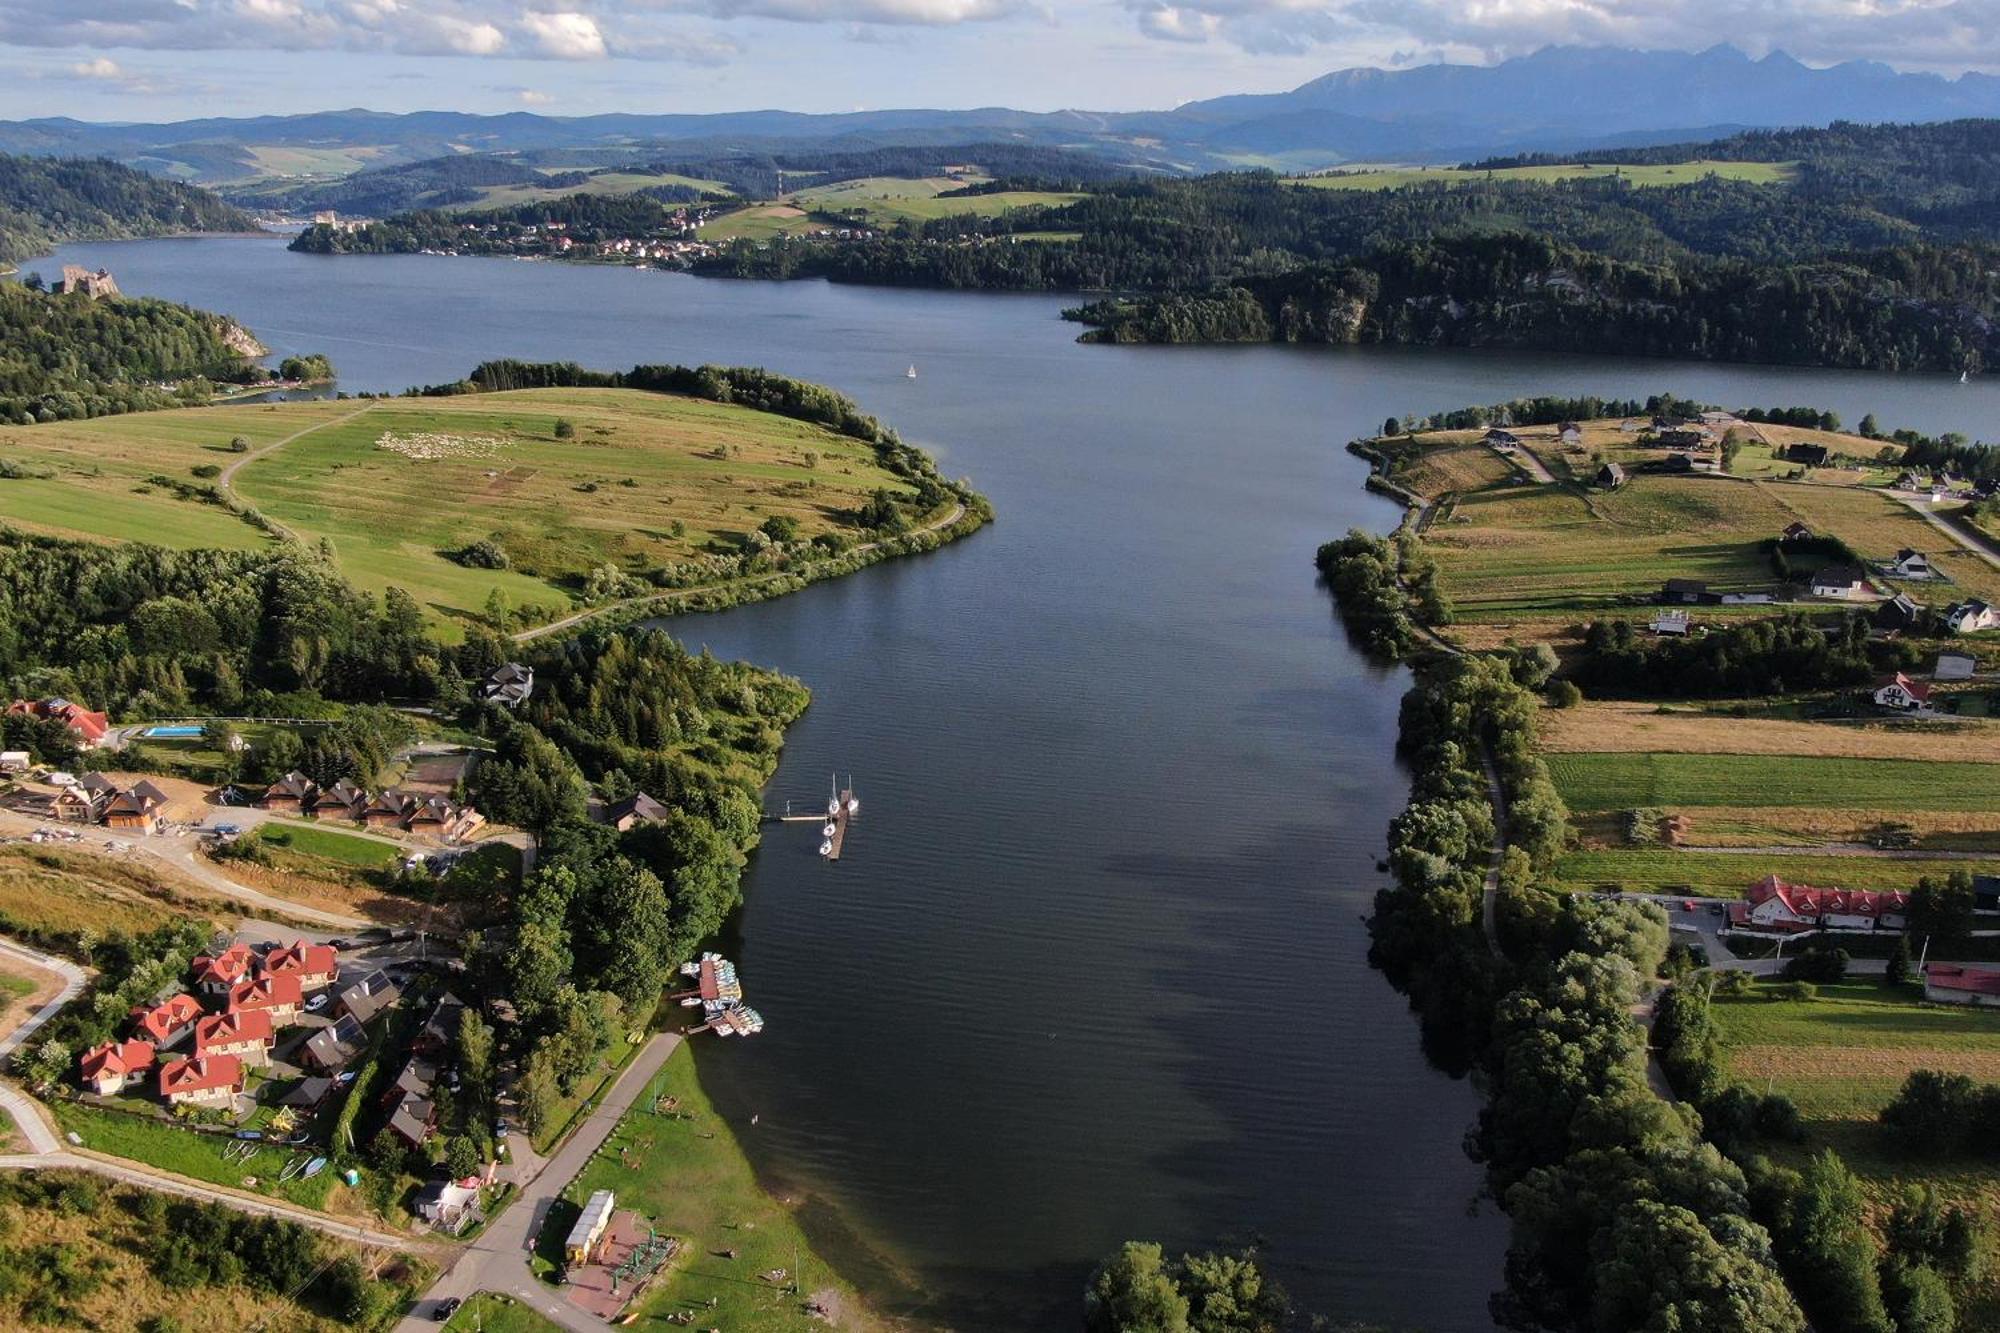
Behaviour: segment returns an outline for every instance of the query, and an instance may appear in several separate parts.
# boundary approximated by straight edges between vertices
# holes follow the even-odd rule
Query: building
[[[82,266],[65,264],[62,269],[62,277],[49,289],[55,294],[81,294],[93,300],[119,296],[120,292],[111,273],[107,269],[99,268],[94,271]]]
[[[1579,424],[1574,422],[1563,422],[1558,429],[1558,441],[1563,448],[1570,449],[1581,449],[1583,442],[1583,433]]]
[[[357,1023],[364,1026],[377,1015],[396,1003],[401,991],[385,972],[377,970],[358,982],[340,991],[337,1002],[338,1011],[351,1017]]]
[[[1926,610],[1906,594],[1899,593],[1877,607],[1873,617],[1873,626],[1886,634],[1909,632],[1915,631],[1922,623]]]
[[[1932,963],[1927,966],[1924,977],[1924,999],[1931,1002],[1983,1006],[2000,1006],[2000,970],[1945,963]]]
[[[28,771],[33,765],[33,756],[28,750],[6,750],[0,752],[0,773],[17,774]]]
[[[476,1177],[469,1177],[470,1183],[440,1180],[428,1183],[417,1195],[414,1201],[414,1210],[418,1216],[438,1228],[455,1232],[477,1205],[479,1193]]]
[[[428,1094],[401,1090],[394,1093],[396,1099],[388,1121],[388,1128],[413,1149],[421,1148],[429,1139],[436,1122],[436,1108]]]
[[[623,833],[638,823],[664,821],[671,811],[646,793],[641,792],[606,806],[604,813],[604,821]]]
[[[1935,571],[1925,554],[1910,548],[1903,548],[1898,551],[1889,566],[1890,571],[1899,577],[1928,579],[1934,576]]]
[[[1607,462],[1603,464],[1595,475],[1595,484],[1606,489],[1616,489],[1626,482],[1626,474],[1622,466],[1616,463]]]
[[[1654,634],[1667,637],[1685,637],[1690,631],[1690,619],[1688,611],[1659,611],[1651,622],[1649,628]]]
[[[1876,706],[1906,711],[1929,710],[1931,689],[1927,684],[1914,681],[1902,672],[1875,681],[1872,694]]]
[[[207,1016],[197,1021],[194,1033],[194,1052],[197,1057],[224,1055],[236,1057],[249,1065],[262,1065],[269,1062],[271,1048],[275,1041],[275,1030],[269,1014],[259,1010],[236,1010]]]
[[[1853,599],[1866,595],[1868,588],[1864,573],[1859,567],[1846,563],[1823,567],[1813,575],[1810,585],[1813,596],[1836,599]]]
[[[1687,605],[1704,603],[1709,600],[1708,586],[1703,581],[1684,578],[1670,578],[1664,582],[1660,600],[1666,603]]]
[[[1950,653],[1941,653],[1936,660],[1932,674],[1937,681],[1959,681],[1971,679],[1976,672],[1977,662],[1975,658],[1966,654]]]
[[[588,1263],[611,1220],[615,1207],[615,1196],[612,1190],[598,1190],[591,1195],[565,1241],[564,1250],[566,1263],[574,1265]]]
[[[1953,605],[1945,613],[1946,626],[1954,633],[1970,633],[2000,627],[2000,616],[1991,605],[1977,599],[1970,599]]]
[[[328,1026],[313,1033],[302,1047],[302,1059],[308,1065],[329,1074],[337,1073],[358,1058],[367,1047],[367,1039],[361,1024],[351,1015],[341,1014]]]
[[[1783,448],[1782,455],[1785,459],[1810,466],[1826,466],[1830,458],[1830,451],[1828,446],[1798,442]]]
[[[1744,902],[1737,904],[1731,914],[1732,923],[1783,929],[1822,927],[1834,929],[1899,930],[1905,926],[1908,895],[1902,892],[1859,892],[1791,885],[1772,873],[1752,887]]]
[[[187,1057],[173,1061],[161,1067],[159,1077],[160,1096],[172,1106],[189,1105],[214,1108],[232,1107],[236,1097],[245,1090],[244,1064],[234,1056],[216,1055],[207,1057]]]
[[[1683,428],[1660,431],[1655,438],[1655,443],[1658,447],[1676,450],[1705,450],[1712,442],[1714,436],[1704,428]]]
[[[100,1096],[109,1096],[142,1079],[155,1062],[156,1049],[152,1043],[137,1038],[123,1041],[111,1041],[90,1049],[79,1058],[80,1078],[84,1086]]]
[[[151,832],[155,827],[170,799],[165,792],[149,780],[142,779],[128,788],[114,788],[99,804],[102,820],[109,827]]]
[[[1978,874],[1973,877],[1975,911],[2000,911],[2000,875],[1988,874]]]
[[[312,808],[314,815],[320,818],[344,818],[361,820],[370,801],[365,790],[348,779],[343,778],[319,793]]]
[[[290,945],[271,949],[264,957],[260,968],[264,976],[294,976],[302,990],[308,992],[324,990],[338,979],[338,953],[332,946],[296,940]]]
[[[250,975],[255,956],[248,945],[239,941],[213,955],[198,955],[191,961],[195,988],[201,994],[225,1000],[229,990]]]
[[[1522,442],[1519,437],[1507,430],[1497,427],[1487,430],[1482,442],[1500,452],[1510,452],[1519,448]]]
[[[279,1099],[279,1105],[311,1114],[323,1105],[334,1089],[334,1080],[323,1076],[309,1076],[299,1081]]]
[[[17,700],[9,705],[7,712],[63,723],[83,746],[94,747],[102,744],[110,728],[107,714],[91,711],[64,698],[53,697],[35,701]]]
[[[396,791],[385,791],[372,798],[365,807],[362,821],[371,828],[401,828],[418,802],[417,798],[409,794]]]
[[[270,785],[259,799],[258,804],[263,809],[296,814],[303,813],[312,804],[317,792],[316,785],[304,774],[294,771],[286,774],[276,782]]]
[[[508,662],[497,668],[484,679],[481,688],[481,699],[509,707],[516,706],[526,701],[532,694],[534,679],[532,668],[517,662]]]
[[[1786,543],[1809,540],[1814,536],[1813,530],[1807,525],[1800,521],[1793,521],[1783,531],[1780,536],[1780,541]]]
[[[203,1012],[201,1005],[192,995],[179,994],[151,1006],[139,1005],[131,1011],[135,1035],[162,1049],[175,1045],[189,1035]]]
[[[298,1021],[303,1001],[302,987],[296,975],[261,976],[230,988],[227,1007],[230,1012],[249,1011],[266,1013],[274,1026],[281,1027]]]

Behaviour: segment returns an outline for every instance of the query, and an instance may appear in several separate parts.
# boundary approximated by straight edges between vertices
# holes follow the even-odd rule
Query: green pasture
[[[1554,164],[1471,171],[1453,167],[1388,167],[1343,171],[1300,178],[1296,183],[1314,188],[1364,190],[1384,190],[1424,184],[1456,185],[1488,180],[1548,182],[1619,177],[1640,188],[1694,183],[1711,176],[1757,184],[1776,184],[1791,180],[1797,165],[1791,162],[1696,161],[1673,164]]]
[[[1546,758],[1563,799],[1574,812],[1587,813],[1647,807],[1814,807],[1904,811],[2000,811],[2000,766],[1976,763],[1794,756],[1628,752],[1622,753],[1555,753]]]
[[[1662,847],[1572,850],[1558,857],[1551,874],[1553,888],[1589,892],[1606,886],[1631,891],[1734,899],[1742,897],[1755,882],[1774,872],[1788,882],[1827,888],[1875,891],[1911,890],[1920,877],[1944,878],[1957,869],[1979,874],[2000,873],[2000,857],[1989,861],[1965,860],[1902,859],[1780,852],[1757,854],[1685,851]]]

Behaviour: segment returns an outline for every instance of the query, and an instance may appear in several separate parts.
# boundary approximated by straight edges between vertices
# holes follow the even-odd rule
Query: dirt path
[[[350,421],[374,408],[375,402],[371,400],[354,411],[319,422],[237,457],[234,461],[226,465],[217,478],[217,489],[241,505],[254,508],[251,502],[234,490],[233,481],[238,471],[246,465],[264,457],[309,434]],[[284,525],[266,516],[266,522],[289,540],[296,542],[300,540],[297,534]]]
[[[654,604],[663,604],[716,591],[715,585],[697,588],[682,589],[623,599],[578,612],[548,624],[515,633],[512,637],[516,643],[526,643],[562,631],[599,616],[618,610]],[[963,503],[955,505],[947,515],[906,535],[920,535],[949,527],[964,515]],[[738,584],[721,586],[751,587],[798,576],[790,570],[756,577]],[[877,540],[853,548],[849,554],[864,554],[881,548],[885,543]]]

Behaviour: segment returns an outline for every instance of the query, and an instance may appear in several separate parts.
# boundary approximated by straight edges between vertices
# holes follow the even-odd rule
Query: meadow
[[[1985,764],[1875,758],[1865,759],[1806,756],[1626,752],[1601,754],[1559,753],[1547,756],[1559,792],[1573,811],[1584,813],[1645,807],[1746,807],[1827,806],[1904,811],[2000,811],[2000,767]]]
[[[282,447],[251,458],[233,478],[234,494],[307,544],[330,543],[342,574],[368,592],[401,586],[443,623],[479,616],[495,589],[512,605],[564,605],[594,570],[608,565],[634,576],[740,551],[762,521],[780,514],[797,522],[800,539],[850,529],[845,518],[879,488],[906,492],[903,482],[878,466],[868,445],[811,424],[742,407],[630,390],[556,389],[362,404],[323,401],[152,413],[0,430],[0,457],[54,474],[45,480],[0,480],[0,518],[29,530],[91,540],[143,540],[179,547],[259,547],[270,538],[222,505],[182,498],[150,476],[198,485],[215,483],[193,472],[242,459],[228,445],[239,434],[254,451],[283,440]],[[471,568],[447,555],[477,541],[492,541],[507,554],[508,569]],[[557,420],[571,422],[573,438],[557,438]]]
[[[167,878],[146,862],[126,857],[110,857],[68,848],[16,844],[0,848],[0,927],[10,932],[45,939],[83,931],[143,933],[172,920],[190,918],[210,923],[231,910],[222,900],[192,885]]]
[[[1541,182],[1619,177],[1636,187],[1652,187],[1693,183],[1712,175],[1726,179],[1762,184],[1782,183],[1791,179],[1797,166],[1793,162],[1695,161],[1673,164],[1554,164],[1481,170],[1441,167],[1389,167],[1350,169],[1298,178],[1298,184],[1314,188],[1369,190],[1393,189],[1426,184],[1456,185],[1489,180]]]
[[[563,188],[539,186],[530,184],[483,186],[478,201],[451,207],[452,212],[475,211],[554,200],[580,194],[599,196],[626,196],[653,187],[672,185],[723,195],[734,193],[726,183],[671,173],[616,171],[597,174],[580,184]],[[548,174],[558,174],[563,168],[548,168]]]
[[[1545,710],[1538,719],[1539,744],[1545,753],[1675,752],[1684,754],[1803,755],[1866,759],[1905,759],[2000,764],[2000,725],[1989,723],[1921,728],[1883,721],[1812,721],[1733,715],[1733,709],[1707,709],[1689,705],[1662,706],[1643,701],[1588,702],[1574,709]]]
[[[1899,581],[1894,585],[1922,602],[1941,604],[1969,595],[2000,602],[2000,571],[1938,529],[1907,504],[1875,489],[1785,485],[1773,488],[1785,504],[1816,529],[1835,532],[1861,556],[1872,561],[1886,560],[1905,547],[1925,552],[1949,581]]]
[[[1663,847],[1585,848],[1561,854],[1551,872],[1551,887],[1567,891],[1594,891],[1608,886],[1629,891],[1732,899],[1741,898],[1756,881],[1773,872],[1793,884],[1867,891],[1909,891],[1920,877],[1944,878],[1957,869],[1979,874],[2000,873],[2000,855],[1988,860],[1889,859],[1859,856],[1782,852],[1755,854],[1677,850]]]
[[[1002,191],[989,194],[939,197],[942,193],[974,182],[943,177],[916,179],[871,176],[792,191],[788,198],[802,207],[832,212],[860,211],[875,226],[892,226],[901,221],[920,222],[948,216],[995,216],[1022,207],[1062,207],[1084,198],[1078,193],[1035,191]]]

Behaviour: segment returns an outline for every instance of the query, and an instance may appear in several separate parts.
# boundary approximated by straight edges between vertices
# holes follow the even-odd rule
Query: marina
[[[834,789],[823,813],[795,813],[789,800],[783,814],[765,816],[768,822],[819,824],[821,840],[818,854],[827,861],[838,861],[842,855],[851,822],[859,816],[860,803],[853,789],[851,774],[848,786],[839,787],[837,775],[833,782]]]

